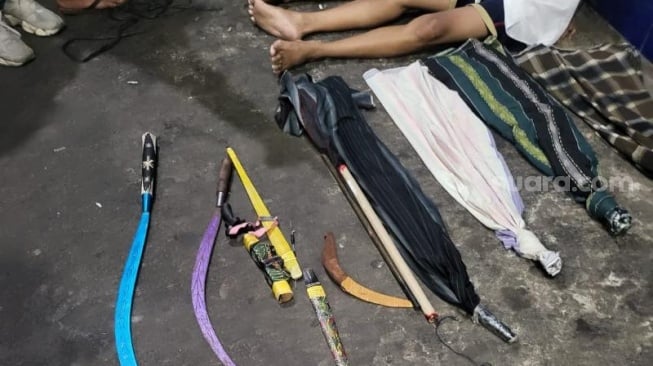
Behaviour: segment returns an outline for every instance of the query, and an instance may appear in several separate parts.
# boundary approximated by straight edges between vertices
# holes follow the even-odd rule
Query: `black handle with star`
[[[142,184],[141,195],[146,193],[152,195],[154,188],[154,183],[157,159],[157,140],[155,136],[149,132],[145,132],[142,137]]]

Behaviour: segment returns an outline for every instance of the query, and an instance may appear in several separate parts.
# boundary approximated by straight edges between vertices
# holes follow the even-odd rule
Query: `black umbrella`
[[[320,151],[328,156],[333,165],[346,164],[374,208],[398,243],[398,248],[410,267],[426,286],[444,300],[462,309],[509,343],[517,337],[481,305],[460,254],[450,238],[437,208],[398,160],[378,138],[359,111],[359,107],[373,107],[370,97],[349,88],[342,78],[333,76],[315,83],[307,74],[294,78],[287,72],[281,76],[282,88],[279,107],[276,117],[278,125],[287,133],[298,136],[305,132]]]

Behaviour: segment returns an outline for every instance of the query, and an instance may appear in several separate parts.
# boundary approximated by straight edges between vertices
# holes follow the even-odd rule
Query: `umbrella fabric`
[[[372,69],[364,74],[364,78],[433,175],[448,192],[483,224],[496,232],[497,236],[507,249],[513,249],[522,257],[539,262],[552,277],[560,272],[561,262],[558,253],[548,250],[531,231],[527,230],[522,215],[523,203],[502,155],[497,151],[492,135],[488,129],[469,108],[457,93],[429,75],[428,69],[418,61],[407,67],[382,71]]]
[[[526,49],[515,57],[516,62],[527,71],[559,101],[582,119],[612,146],[629,159],[645,174],[653,175],[653,99],[643,82],[640,53],[630,44],[606,44],[589,49],[565,50],[541,45]]]
[[[598,175],[598,161],[592,148],[576,127],[567,111],[524,71],[509,58],[476,40],[469,40],[459,48],[447,54],[437,55],[423,60],[432,75],[449,87],[459,92],[461,96],[486,124],[495,129],[505,138],[514,143],[520,152],[545,174],[553,178],[554,184],[570,193],[577,202],[584,203],[590,215],[602,221],[613,235],[622,234],[630,228],[632,219],[629,213],[618,205]]]
[[[304,75],[294,78],[287,72],[282,75],[280,105],[276,115],[277,123],[285,131],[296,136],[306,132],[316,147],[328,156],[334,165],[345,163],[398,243],[398,249],[411,268],[427,287],[444,300],[462,309],[471,315],[479,304],[480,300],[471,282],[459,252],[451,240],[436,207],[397,159],[377,137],[360,112],[358,106],[371,106],[371,99],[350,89],[341,77],[333,76],[314,83],[309,76]]]

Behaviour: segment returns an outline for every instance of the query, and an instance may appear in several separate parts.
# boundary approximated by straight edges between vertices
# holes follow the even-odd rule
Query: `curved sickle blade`
[[[360,284],[347,275],[342,269],[339,264],[337,254],[337,248],[333,232],[327,232],[324,238],[324,247],[322,253],[322,264],[326,271],[333,281],[337,283],[343,291],[361,300],[382,306],[398,308],[413,308],[412,304],[409,300],[377,292]]]

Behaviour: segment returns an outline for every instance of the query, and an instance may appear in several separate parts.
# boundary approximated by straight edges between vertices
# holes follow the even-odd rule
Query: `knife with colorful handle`
[[[275,250],[277,255],[282,258],[285,269],[289,272],[291,277],[296,280],[302,277],[302,272],[299,264],[294,252],[281,231],[275,224],[273,220],[265,219],[271,216],[269,211],[250,179],[243,167],[235,152],[232,148],[227,148],[227,153],[250,199],[251,203],[260,219],[263,225],[267,230],[268,237]]]
[[[308,296],[315,311],[323,334],[331,352],[336,366],[348,366],[348,359],[338,331],[334,315],[328,301],[324,290],[316,275],[312,269],[304,269],[304,279]]]

